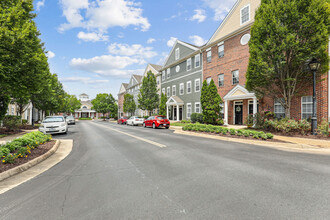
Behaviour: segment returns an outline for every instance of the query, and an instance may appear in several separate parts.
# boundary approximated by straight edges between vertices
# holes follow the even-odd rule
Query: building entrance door
[[[179,119],[181,122],[182,118],[183,108],[181,107],[179,107]]]
[[[173,107],[174,111],[173,114],[174,112],[174,116],[173,120],[177,120],[177,108],[175,107]]]
[[[243,102],[236,102],[234,106],[235,107],[234,111],[235,113],[234,112],[235,116],[235,124],[238,125],[242,125],[243,123]]]

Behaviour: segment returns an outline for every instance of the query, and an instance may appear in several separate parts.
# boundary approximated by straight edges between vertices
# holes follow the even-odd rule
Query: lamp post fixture
[[[320,63],[317,59],[313,58],[308,64],[308,65],[310,69],[313,73],[313,111],[312,116],[311,131],[313,135],[316,135],[317,124],[316,107],[316,72],[319,68],[320,67]]]

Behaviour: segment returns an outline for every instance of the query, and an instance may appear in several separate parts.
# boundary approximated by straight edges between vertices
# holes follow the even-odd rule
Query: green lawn
[[[175,122],[170,124],[172,125],[170,126],[179,126],[183,127],[185,125],[189,123],[185,123]]]

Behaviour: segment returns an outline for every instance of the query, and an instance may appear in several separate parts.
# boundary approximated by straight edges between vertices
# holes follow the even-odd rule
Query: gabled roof
[[[170,57],[176,47],[177,44],[180,44],[195,51],[200,49],[200,48],[194,45],[181,41],[177,39],[172,48],[171,51],[167,57],[165,62],[164,63],[162,68],[164,68]]]
[[[128,83],[122,83],[120,87],[120,89],[118,95],[119,95],[126,92],[126,91],[128,87]]]
[[[180,105],[184,104],[183,100],[177,96],[171,96],[166,103],[168,105],[173,105],[182,104]]]
[[[137,84],[142,83],[143,76],[139,75],[133,75],[133,76],[136,80],[136,81],[139,83]]]
[[[237,85],[226,94],[223,98],[223,100],[237,100],[241,99],[256,98],[255,94],[250,92],[244,87],[240,85]]]
[[[154,64],[148,64],[155,69],[155,70],[159,72],[159,71],[162,67],[162,66]]]
[[[83,93],[78,96],[89,96],[85,93]]]
[[[128,83],[122,83],[122,85],[123,85],[126,90],[128,86]]]

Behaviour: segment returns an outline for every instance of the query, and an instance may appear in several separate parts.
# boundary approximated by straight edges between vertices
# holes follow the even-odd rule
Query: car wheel
[[[152,129],[156,129],[156,126],[154,122],[152,127],[154,128]]]
[[[168,129],[169,129],[169,125],[168,127],[165,128]]]

